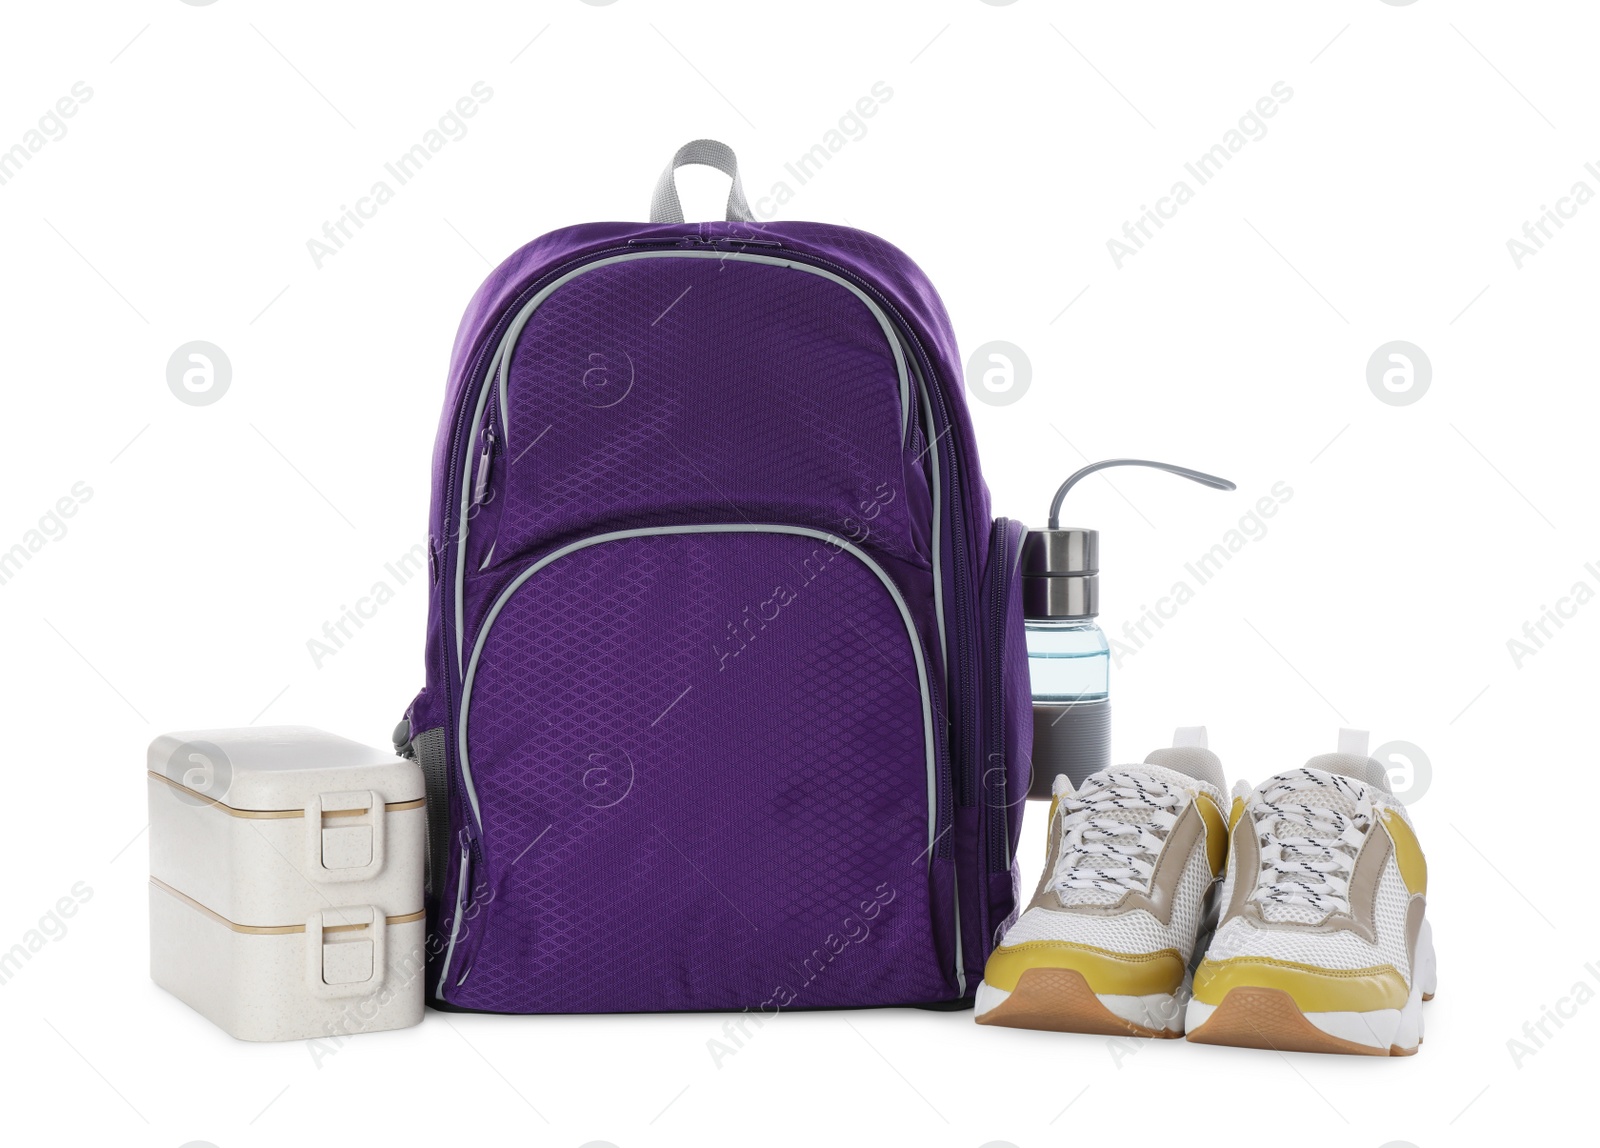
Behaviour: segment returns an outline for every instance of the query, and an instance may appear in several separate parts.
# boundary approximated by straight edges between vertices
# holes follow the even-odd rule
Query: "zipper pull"
[[[697,234],[690,233],[679,235],[630,239],[627,243],[631,247],[649,247],[696,246],[703,242]]]
[[[480,506],[486,504],[493,455],[496,442],[496,435],[492,421],[485,428],[474,490],[473,506]]]

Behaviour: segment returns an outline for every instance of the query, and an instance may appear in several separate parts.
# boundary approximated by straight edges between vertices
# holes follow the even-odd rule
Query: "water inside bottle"
[[[1053,621],[1049,622],[1028,622],[1027,637],[1031,691],[1035,701],[1056,704],[1079,701],[1097,701],[1107,698],[1109,679],[1109,649],[1103,633],[1094,623]]]

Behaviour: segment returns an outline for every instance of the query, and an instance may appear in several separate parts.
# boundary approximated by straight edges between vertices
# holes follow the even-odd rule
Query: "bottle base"
[[[1076,788],[1087,776],[1109,765],[1110,706],[1108,699],[1055,703],[1036,700],[1033,706],[1034,739],[1032,764],[1033,770],[1028,797],[1049,800],[1055,776],[1065,774]]]

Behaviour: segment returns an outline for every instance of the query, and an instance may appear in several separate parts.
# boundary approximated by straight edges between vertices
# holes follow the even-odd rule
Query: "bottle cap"
[[[1078,528],[1053,528],[1029,531],[1022,542],[1021,565],[1024,613],[1028,619],[1040,620],[1095,617],[1098,612],[1098,534],[1097,530]]]
[[[1237,488],[1231,481],[1185,467],[1143,459],[1109,459],[1089,464],[1075,472],[1057,489],[1051,504],[1047,530],[1031,531],[1025,536],[1021,558],[1025,618],[1033,620],[1092,618],[1098,614],[1098,532],[1090,529],[1062,528],[1059,524],[1062,501],[1074,485],[1089,475],[1111,467],[1141,467],[1161,470],[1215,489],[1231,491]]]

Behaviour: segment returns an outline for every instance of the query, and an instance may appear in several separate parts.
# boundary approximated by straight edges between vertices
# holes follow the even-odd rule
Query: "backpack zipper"
[[[479,462],[477,470],[472,503],[475,508],[486,504],[492,464],[496,445],[496,434],[492,413],[487,421],[482,435]]]
[[[628,239],[628,247],[635,248],[683,247],[696,249],[728,247],[735,248],[753,247],[757,248],[780,249],[784,246],[780,241],[729,236],[719,237],[710,237],[692,233],[673,236]]]

